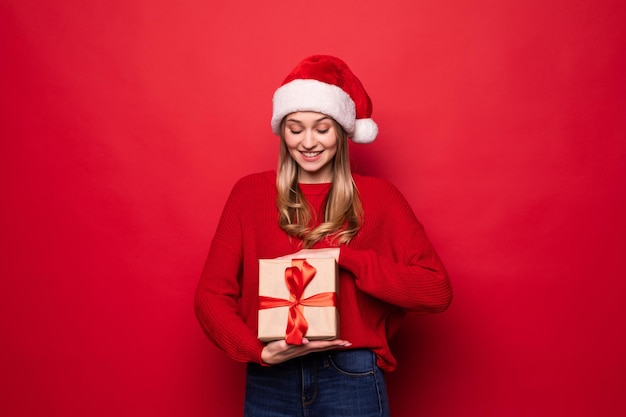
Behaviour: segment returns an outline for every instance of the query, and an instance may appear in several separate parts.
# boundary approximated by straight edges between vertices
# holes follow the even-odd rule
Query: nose
[[[305,133],[303,139],[301,143],[304,148],[307,149],[312,149],[316,146],[317,142],[316,138],[315,138],[312,130],[311,130],[306,129],[304,133]]]

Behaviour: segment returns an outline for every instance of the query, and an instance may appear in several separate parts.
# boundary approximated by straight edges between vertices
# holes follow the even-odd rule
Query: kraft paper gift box
[[[292,344],[300,344],[303,336],[310,340],[331,340],[338,337],[338,319],[337,300],[338,276],[335,258],[323,258],[321,259],[297,259],[291,260],[263,259],[259,260],[259,300],[258,323],[258,338],[264,342],[283,339]],[[302,317],[306,323],[303,332]]]

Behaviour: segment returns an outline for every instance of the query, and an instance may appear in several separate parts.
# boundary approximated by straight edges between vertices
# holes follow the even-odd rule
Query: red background
[[[5,0],[0,1],[2,181],[2,250],[0,300],[0,413],[4,416],[235,416],[241,411],[244,369],[206,341],[193,315],[193,293],[225,198],[235,180],[247,173],[274,168],[278,147],[269,127],[272,93],[299,59],[314,53],[331,53],[344,58],[368,88],[381,134],[373,145],[352,146],[355,171],[385,177],[400,188],[414,208],[449,269],[456,294],[452,307],[441,315],[410,319],[393,342],[401,368],[388,376],[394,416],[619,416],[626,414],[626,347],[622,304],[626,290],[623,268],[626,158],[625,8],[623,0],[524,0],[498,1],[424,0],[280,2]]]

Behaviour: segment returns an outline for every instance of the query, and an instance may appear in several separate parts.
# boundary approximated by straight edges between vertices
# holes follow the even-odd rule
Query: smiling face
[[[300,168],[298,181],[302,183],[318,183],[331,182],[333,177],[333,161],[337,152],[337,132],[332,119],[324,114],[315,112],[297,112],[286,115],[284,125],[284,138],[288,152]]]

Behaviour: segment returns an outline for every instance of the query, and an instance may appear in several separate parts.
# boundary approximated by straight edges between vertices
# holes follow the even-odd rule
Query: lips
[[[323,151],[309,152],[305,152],[301,151],[301,154],[307,158],[314,158],[321,154],[322,152]]]
[[[323,152],[324,151],[299,151],[302,156],[302,160],[306,162],[315,162],[319,160]]]

